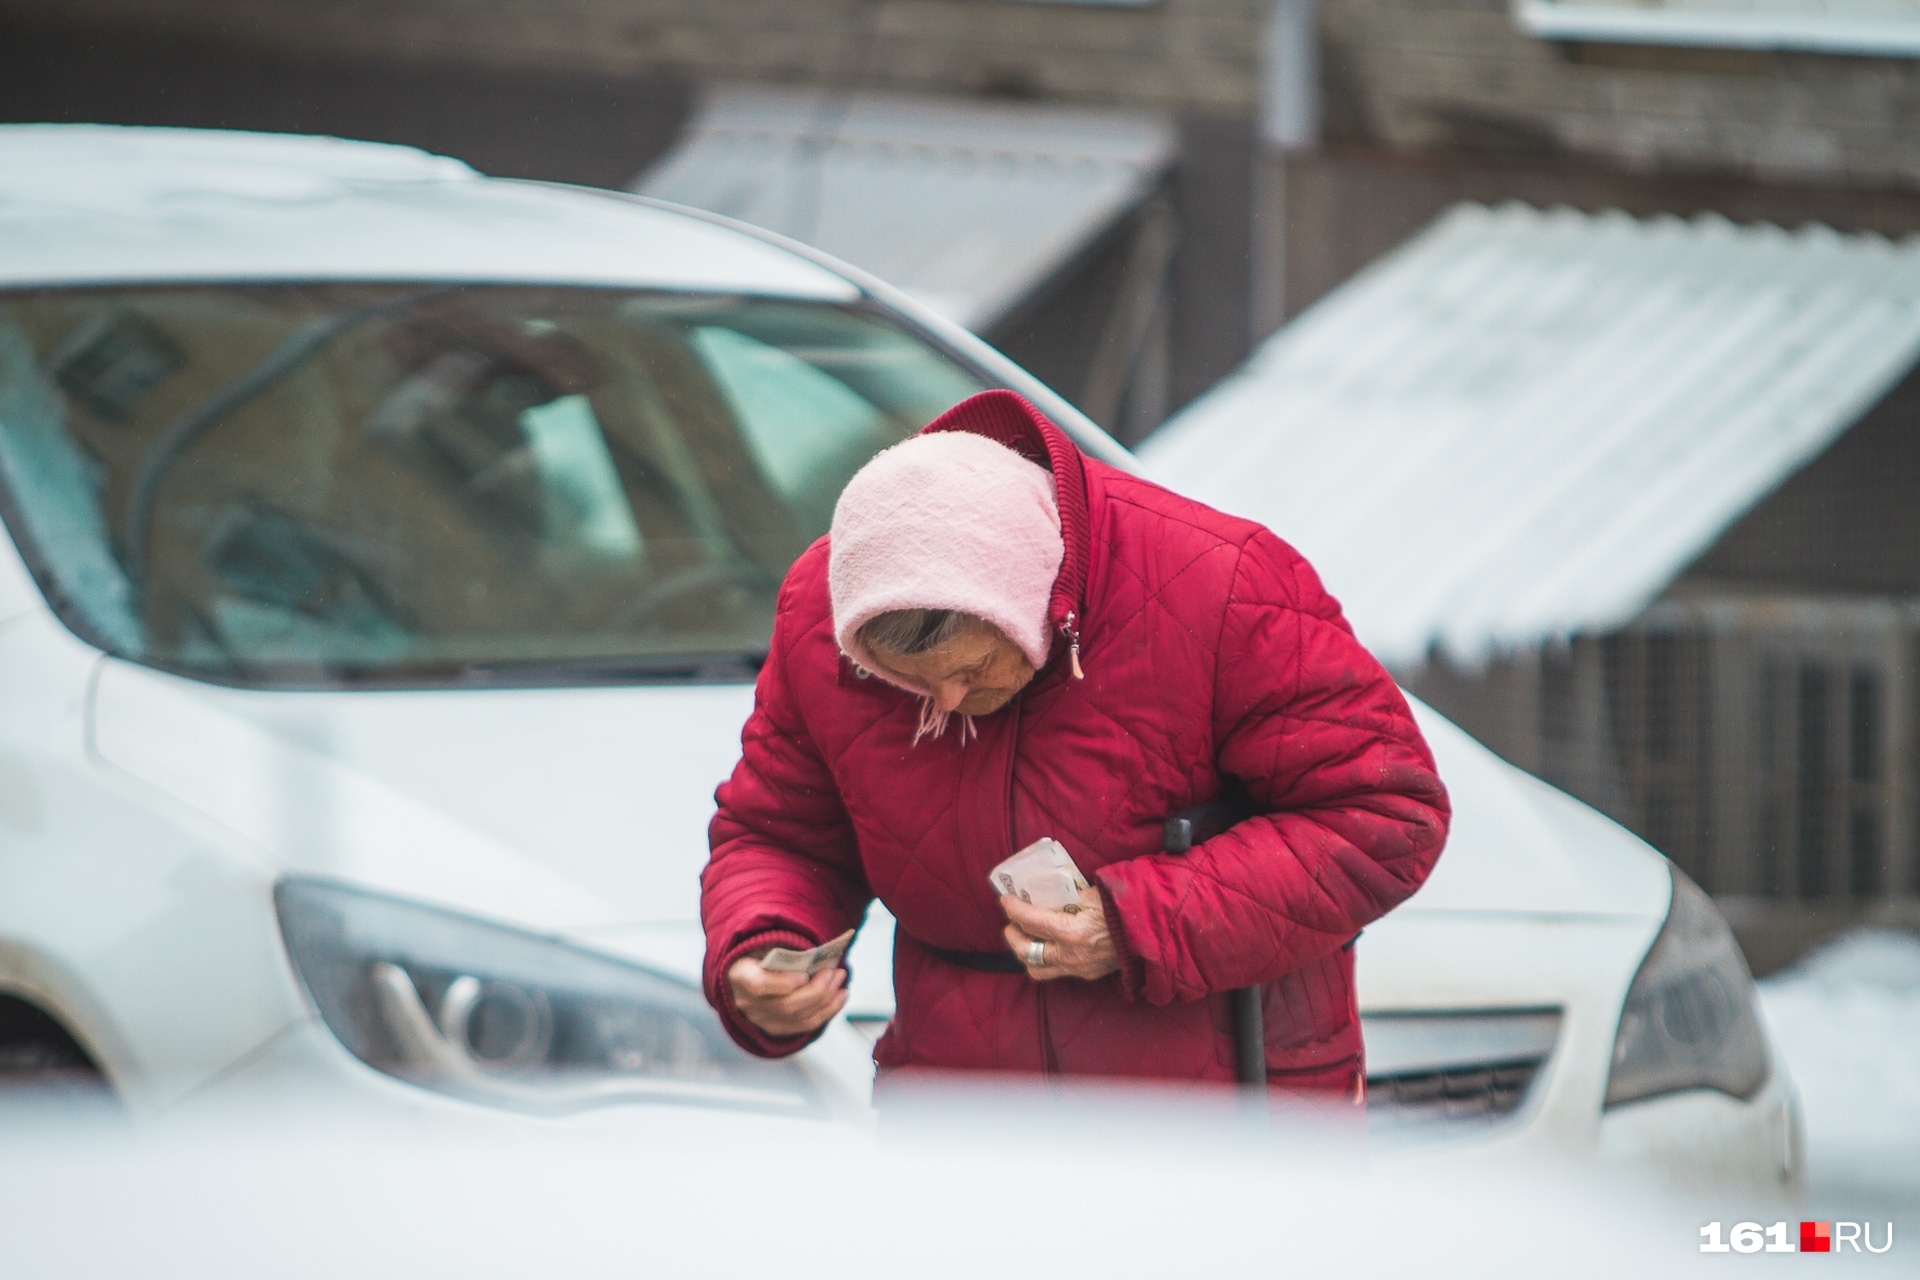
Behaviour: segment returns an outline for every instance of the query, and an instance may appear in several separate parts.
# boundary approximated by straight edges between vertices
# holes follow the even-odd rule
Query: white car
[[[733,764],[781,573],[826,524],[840,485],[865,458],[977,388],[1009,385],[1034,399],[1093,454],[1130,466],[1123,450],[1005,358],[882,285],[791,244],[706,216],[607,192],[483,178],[456,162],[404,149],[307,138],[69,126],[0,127],[0,624],[0,1064],[96,1073],[134,1115],[155,1118],[238,1097],[315,1096],[410,1117],[644,1125],[655,1103],[857,1114],[870,1082],[869,1031],[887,1017],[890,922],[877,907],[856,947],[850,1014],[796,1060],[763,1064],[732,1049],[698,995],[697,885],[713,788]],[[1428,1151],[1601,1150],[1701,1178],[1774,1184],[1799,1178],[1797,1103],[1756,1012],[1746,967],[1712,905],[1644,844],[1421,712],[1457,808],[1452,841],[1430,885],[1358,944],[1374,1116]]]

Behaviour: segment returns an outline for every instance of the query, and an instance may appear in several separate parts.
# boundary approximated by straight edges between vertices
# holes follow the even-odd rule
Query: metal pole
[[[1286,320],[1288,313],[1288,230],[1290,161],[1296,154],[1312,151],[1319,145],[1321,128],[1318,23],[1318,0],[1269,0],[1262,33],[1262,63],[1258,129],[1260,142],[1254,162],[1259,168],[1254,183],[1257,222],[1255,243],[1265,252],[1256,252],[1252,341],[1257,344]]]

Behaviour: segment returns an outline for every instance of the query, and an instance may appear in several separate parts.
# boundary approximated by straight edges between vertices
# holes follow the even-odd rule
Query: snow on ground
[[[1846,935],[1760,985],[1762,1003],[1805,1108],[1812,1208],[1843,1217],[1877,1211],[1896,1214],[1920,1212],[1920,936],[1893,930],[1863,930]]]

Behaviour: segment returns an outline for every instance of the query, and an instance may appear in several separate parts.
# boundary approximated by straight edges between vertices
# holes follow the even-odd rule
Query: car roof
[[[825,265],[708,219],[607,191],[484,177],[459,161],[404,147],[305,136],[93,125],[0,125],[0,288],[47,285],[247,279],[421,279],[635,286],[852,300],[861,290]]]

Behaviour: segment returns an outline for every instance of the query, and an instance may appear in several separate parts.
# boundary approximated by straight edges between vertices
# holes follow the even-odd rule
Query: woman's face
[[[947,644],[915,655],[903,655],[881,650],[874,654],[889,671],[931,691],[937,710],[984,716],[1000,709],[1033,679],[1036,670],[1019,648],[991,624],[976,622],[964,628]]]

